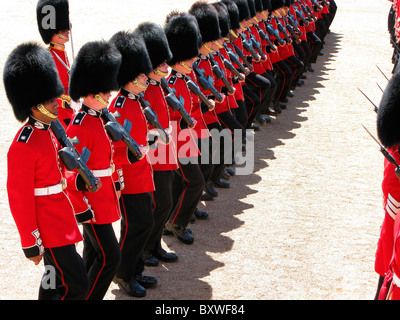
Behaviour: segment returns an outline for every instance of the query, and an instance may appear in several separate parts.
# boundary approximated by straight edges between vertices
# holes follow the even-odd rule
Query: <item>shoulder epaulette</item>
[[[120,96],[116,99],[114,107],[117,108],[122,108],[126,100],[126,97],[122,96]]]
[[[19,142],[27,143],[34,130],[33,129],[31,126],[27,125],[22,130],[17,140]]]
[[[80,111],[82,112],[78,112],[75,116],[72,122],[72,125],[81,125],[82,121],[84,118],[86,114],[87,113]]]

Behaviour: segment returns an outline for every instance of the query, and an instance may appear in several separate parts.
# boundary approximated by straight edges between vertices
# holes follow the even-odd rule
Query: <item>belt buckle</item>
[[[67,187],[67,182],[65,178],[63,178],[61,182],[62,187],[62,191],[64,191]]]

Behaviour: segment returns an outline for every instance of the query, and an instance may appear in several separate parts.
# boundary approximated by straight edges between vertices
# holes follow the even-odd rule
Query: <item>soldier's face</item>
[[[32,108],[32,114],[34,118],[45,123],[50,123],[56,120],[58,115],[58,106],[59,106],[57,101],[54,97],[54,99],[49,100],[38,106]]]

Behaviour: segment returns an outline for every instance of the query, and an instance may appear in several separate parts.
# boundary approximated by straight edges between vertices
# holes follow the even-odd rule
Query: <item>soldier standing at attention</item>
[[[39,299],[84,299],[88,293],[89,284],[82,259],[75,249],[75,244],[83,240],[75,218],[73,207],[65,192],[65,181],[58,154],[58,142],[50,129],[51,122],[57,120],[58,108],[56,98],[63,93],[63,87],[58,77],[55,65],[52,61],[50,53],[44,48],[34,43],[26,43],[16,47],[9,56],[5,65],[3,77],[6,93],[18,121],[26,123],[18,132],[8,151],[8,173],[7,188],[10,208],[20,234],[23,251],[26,257],[37,265],[43,260],[46,267],[44,278],[54,270],[56,278],[54,287],[45,288],[45,281],[40,284]]]
[[[121,53],[122,59],[121,67],[118,74],[118,84],[120,91],[111,103],[109,109],[111,113],[118,112],[121,116],[116,120],[123,124],[127,120],[133,125],[129,134],[137,144],[142,147],[142,157],[139,161],[122,141],[114,143],[115,151],[114,160],[118,170],[122,169],[125,187],[121,192],[120,205],[122,213],[120,242],[121,258],[121,264],[114,279],[121,289],[131,296],[142,297],[146,295],[146,288],[154,287],[157,283],[156,278],[142,275],[144,269],[143,252],[154,224],[152,191],[154,191],[153,172],[147,155],[148,145],[148,125],[139,100],[140,94],[146,90],[148,83],[147,74],[153,70],[144,41],[138,33],[119,31],[110,39],[110,43]]]
[[[111,97],[111,92],[118,89],[117,75],[121,62],[121,54],[108,43],[104,41],[94,41],[85,44],[80,50],[72,66],[69,93],[74,102],[82,98],[82,107],[71,122],[67,129],[67,134],[71,137],[77,137],[80,143],[75,147],[80,154],[83,147],[87,147],[91,153],[87,166],[101,182],[101,187],[95,192],[89,192],[86,187],[80,174],[76,170],[65,172],[68,180],[68,192],[71,196],[71,200],[81,201],[82,196],[86,197],[90,208],[80,219],[83,223],[83,233],[84,241],[83,256],[90,283],[90,290],[87,299],[98,300],[103,298],[120,264],[120,251],[117,239],[112,224],[120,219],[120,212],[114,179],[113,148],[109,137],[106,132],[102,115],[102,110],[108,106],[108,101]]]
[[[172,252],[168,252],[162,248],[161,244],[162,232],[173,206],[172,193],[172,179],[174,172],[178,167],[177,163],[176,144],[172,139],[173,135],[170,135],[170,141],[168,145],[160,143],[156,149],[151,148],[148,155],[153,169],[153,178],[156,189],[152,192],[154,208],[154,226],[146,245],[145,256],[145,263],[151,265],[157,265],[160,260],[164,262],[174,262],[178,260],[178,256]],[[172,56],[164,30],[159,26],[150,22],[144,22],[138,26],[137,30],[141,35],[145,42],[146,46],[152,65],[152,71],[148,74],[149,80],[149,84],[144,94],[144,98],[155,112],[162,127],[172,129],[172,124],[170,123],[169,108],[165,99],[164,91],[161,85],[162,79],[168,76],[168,66],[167,62]],[[155,128],[149,125],[150,130]]]
[[[74,111],[71,107],[71,99],[68,94],[69,90],[69,82],[70,64],[65,45],[70,39],[70,34],[71,26],[69,16],[69,4],[68,0],[39,0],[37,4],[36,10],[38,29],[44,43],[49,46],[49,50],[57,68],[60,79],[64,88],[64,92],[57,100],[60,106],[58,118],[65,128],[66,128],[71,120],[74,116]],[[50,28],[44,25],[46,17],[49,13],[46,9],[47,6],[52,6],[55,10],[55,28]]]

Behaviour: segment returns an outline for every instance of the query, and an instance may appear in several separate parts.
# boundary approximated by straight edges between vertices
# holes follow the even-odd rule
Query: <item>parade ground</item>
[[[315,73],[308,72],[304,86],[295,90],[295,97],[289,99],[286,109],[270,123],[263,125],[254,137],[254,171],[250,174],[233,176],[230,189],[219,189],[219,195],[214,201],[202,202],[199,208],[209,213],[209,219],[190,224],[195,240],[192,245],[185,245],[172,236],[163,236],[163,247],[180,255],[177,263],[162,263],[156,267],[146,267],[143,274],[157,277],[158,287],[147,290],[147,296],[141,300],[373,300],[379,276],[374,271],[375,249],[384,215],[382,204],[381,184],[384,158],[377,145],[364,129],[362,124],[376,136],[376,114],[373,106],[357,89],[362,90],[377,106],[392,70],[392,52],[387,25],[390,2],[386,0],[337,0],[338,10],[323,48],[324,53],[314,66]],[[15,120],[1,81],[0,92],[0,110],[2,116],[0,130],[0,300],[36,300],[41,277],[44,271],[43,263],[37,266],[25,257],[21,248],[19,235],[9,209],[7,194],[7,150],[21,124]],[[73,28],[73,48],[67,43],[71,65],[80,47],[88,41],[104,39],[108,40],[116,31],[134,29],[140,22],[152,21],[163,25],[166,16],[172,9],[187,10],[194,0],[156,0],[150,1],[128,0],[83,0],[70,2],[70,15]],[[0,8],[1,39],[0,54],[0,69],[1,75],[7,57],[14,47],[25,41],[41,41],[36,22],[36,0],[1,1]],[[127,296],[113,282],[106,295],[105,300],[140,300]],[[115,231],[119,237],[119,223],[115,223]]]

